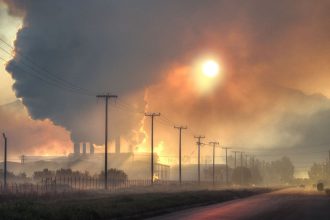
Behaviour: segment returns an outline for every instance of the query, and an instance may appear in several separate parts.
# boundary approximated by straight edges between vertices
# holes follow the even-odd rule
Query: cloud
[[[299,146],[302,141],[314,136],[304,130],[293,131],[298,121],[286,119],[289,114],[304,121],[307,116],[329,108],[329,100],[325,97],[330,95],[328,88],[330,64],[329,35],[329,3],[324,1],[316,4],[309,1],[211,1],[159,1],[139,1],[74,1],[8,1],[11,13],[16,16],[24,16],[24,27],[18,32],[15,46],[16,50],[33,60],[53,74],[96,93],[109,91],[131,100],[139,111],[143,111],[147,100],[149,109],[164,112],[177,122],[187,123],[192,129],[214,138],[220,136],[225,143],[272,147],[279,147],[285,145],[292,147]],[[14,89],[34,119],[48,119],[70,131],[74,140],[102,143],[104,107],[100,102],[98,106],[95,97],[86,97],[67,93],[57,88],[51,87],[25,71],[24,59],[18,55],[6,67],[15,80]],[[223,65],[225,76],[221,84],[206,96],[195,95],[194,85],[188,78],[195,59],[212,54],[217,56]],[[142,115],[115,110],[110,113],[110,134],[131,137],[133,132],[138,132],[141,124]],[[148,87],[148,95],[145,101],[143,92]],[[163,130],[162,134],[170,139],[168,131]],[[165,142],[174,147],[174,141],[169,140]],[[49,80],[49,76],[43,71],[43,77]],[[313,125],[307,121],[305,127]],[[317,92],[324,95],[312,95]]]

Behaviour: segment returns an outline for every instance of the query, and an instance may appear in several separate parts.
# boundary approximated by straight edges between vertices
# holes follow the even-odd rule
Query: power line
[[[49,79],[45,78],[41,75],[35,72],[36,71],[27,70],[23,67],[21,67],[25,65],[21,65],[21,66],[16,63],[12,63],[13,67],[19,69],[19,71],[28,74],[25,76],[32,77],[33,77],[39,80],[48,85],[66,92],[73,93],[80,95],[89,96],[95,96],[90,94],[89,94],[77,91],[77,90],[69,88],[61,84],[55,82]],[[8,62],[9,61],[5,60],[1,57],[0,58],[1,59]]]
[[[17,100],[14,101],[2,104],[0,104],[0,107],[3,107],[13,104],[17,102]]]
[[[27,64],[30,64],[31,68],[35,68],[36,71],[40,71],[47,74],[47,76],[51,77],[53,80],[66,84],[72,88],[84,91],[89,93],[89,90],[86,89],[76,85],[67,80],[62,78],[56,74],[51,73],[50,71],[41,66],[37,64],[31,59],[27,56],[20,52],[20,51],[17,50],[14,52],[24,58],[27,62]],[[2,42],[12,50],[15,50],[9,43],[4,40],[0,38],[1,43]],[[12,54],[3,48],[0,48],[13,58],[15,58]],[[23,58],[22,61],[24,62]]]
[[[45,68],[41,67],[34,62],[28,57],[18,51],[15,51],[16,53],[17,54],[21,56],[21,65],[20,67],[17,62],[11,62],[12,65],[24,72],[34,76],[36,78],[48,84],[59,88],[68,90],[71,92],[75,92],[81,94],[93,96],[92,92],[86,89],[76,85],[60,77],[56,74],[56,75],[51,73],[47,70]],[[15,57],[7,50],[2,47],[0,47],[0,49],[6,53],[13,59],[15,60]],[[14,48],[6,42],[0,38],[0,41],[4,43],[10,48],[14,50]],[[2,61],[8,62],[10,61],[3,59],[5,58],[0,57]],[[26,67],[31,71],[28,71],[22,67],[22,66]]]

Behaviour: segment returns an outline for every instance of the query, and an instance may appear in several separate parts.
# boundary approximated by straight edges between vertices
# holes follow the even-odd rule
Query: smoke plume
[[[68,93],[60,88],[50,86],[22,70],[24,60],[21,54],[36,62],[53,74],[91,91],[95,94],[107,91],[125,98],[136,107],[135,111],[144,111],[146,101],[149,109],[162,112],[178,123],[187,123],[193,131],[207,135],[211,138],[221,137],[222,142],[247,146],[270,147],[297,147],[309,140],[310,145],[322,138],[324,144],[330,142],[324,132],[315,134],[316,122],[322,121],[322,129],[328,129],[329,96],[330,92],[328,88],[330,64],[330,27],[329,2],[293,1],[265,1],[261,0],[247,1],[197,1],[185,0],[153,1],[147,0],[129,1],[23,1],[6,0],[13,16],[23,16],[23,27],[18,33],[15,45],[16,57],[8,64],[7,69],[15,80],[14,89],[34,119],[49,119],[70,131],[74,140],[102,143],[104,112],[102,100],[97,103],[95,97]],[[206,95],[196,93],[196,85],[189,80],[194,60],[210,54],[220,58],[223,68],[224,79],[216,88]],[[115,109],[110,113],[110,132],[112,136],[123,135],[129,139],[136,134],[141,126],[142,115]],[[162,132],[155,137],[158,143],[164,139],[167,146],[166,151],[175,152],[175,140],[169,131],[159,128]],[[148,87],[147,100],[144,101],[144,91]],[[141,135],[137,135],[136,144],[141,140]]]

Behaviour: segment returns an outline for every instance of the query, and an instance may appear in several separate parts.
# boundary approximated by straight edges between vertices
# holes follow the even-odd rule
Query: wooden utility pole
[[[179,130],[179,182],[181,186],[182,183],[182,131],[183,129],[187,129],[187,127],[185,126],[175,126],[173,127]]]
[[[246,153],[245,157],[246,159],[245,160],[246,164],[246,168],[248,168],[248,155]]]
[[[227,186],[229,181],[228,180],[229,177],[228,176],[228,163],[227,150],[232,148],[225,147],[221,148],[225,150],[226,162],[226,184]]]
[[[237,166],[237,161],[236,163],[237,160],[237,156],[236,158],[237,155],[236,154],[241,152],[239,151],[232,151],[234,154],[234,166],[236,170]]]
[[[329,159],[328,157],[328,173],[330,170],[330,151],[329,149],[328,155]]]
[[[116,95],[104,94],[102,95],[98,95],[95,97],[100,98],[104,98],[105,100],[105,160],[104,177],[104,189],[107,190],[108,188],[108,108],[109,100],[113,98],[113,99],[117,99],[119,97]]]
[[[153,185],[154,181],[154,152],[154,148],[153,143],[154,145],[153,141],[154,142],[153,138],[154,122],[154,117],[160,116],[160,113],[145,113],[145,116],[151,117],[151,185]]]
[[[212,177],[213,187],[215,184],[215,149],[218,144],[219,146],[219,142],[209,142],[209,144],[213,146],[213,157],[212,172]]]
[[[241,159],[240,157],[241,162],[240,177],[240,182],[242,186],[243,180],[243,152],[239,152],[241,153]]]
[[[197,139],[197,143],[196,141],[198,148],[198,184],[200,184],[200,148],[202,144],[201,139],[204,139],[205,137],[206,136],[201,136],[202,135],[198,136],[195,136],[193,137]]]
[[[3,133],[4,143],[4,177],[3,175],[4,183],[4,189],[6,192],[7,188],[7,138],[5,134],[6,133]]]

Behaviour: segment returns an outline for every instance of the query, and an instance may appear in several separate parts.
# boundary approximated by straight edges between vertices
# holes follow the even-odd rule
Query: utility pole
[[[4,190],[7,191],[7,138],[5,134],[6,133],[3,133],[4,143],[4,177],[3,175],[4,181]]]
[[[160,116],[160,113],[145,113],[145,116],[151,117],[151,185],[153,185],[154,179],[153,181],[154,173],[154,154],[153,137],[154,121],[154,117]]]
[[[235,160],[234,164],[235,170],[237,167],[237,162],[235,161],[237,161],[236,157],[237,159],[236,154],[241,152],[239,151],[232,151],[234,154],[234,160],[235,158],[234,162]]]
[[[226,160],[226,183],[228,186],[228,165],[227,150],[232,148],[225,147],[221,148],[225,150]]]
[[[22,155],[21,158],[21,164],[24,165],[25,161],[25,155]]]
[[[241,153],[241,159],[240,157],[241,162],[240,177],[240,182],[242,186],[243,180],[243,175],[242,177],[243,173],[242,175],[243,171],[243,152],[239,152]]]
[[[104,187],[106,191],[108,188],[108,108],[109,100],[112,99],[116,99],[119,97],[116,95],[111,95],[107,93],[108,94],[98,95],[95,97],[100,98],[104,98],[105,100],[105,161],[104,178]]]
[[[245,160],[246,164],[246,168],[248,168],[248,155],[246,153],[245,157],[246,159]]]
[[[330,149],[328,155],[329,156],[328,163],[328,173],[330,170]]]
[[[215,186],[215,149],[216,145],[219,145],[219,142],[209,142],[209,145],[210,143],[213,147],[213,161],[212,168],[213,186]]]
[[[198,136],[195,136],[193,137],[197,139],[197,143],[196,141],[198,148],[198,184],[200,184],[200,148],[202,144],[201,139],[204,139],[205,137],[206,136],[201,136],[202,135]]]
[[[179,130],[179,182],[181,186],[182,183],[182,131],[183,129],[187,129],[187,127],[185,126],[175,126],[173,127]]]

